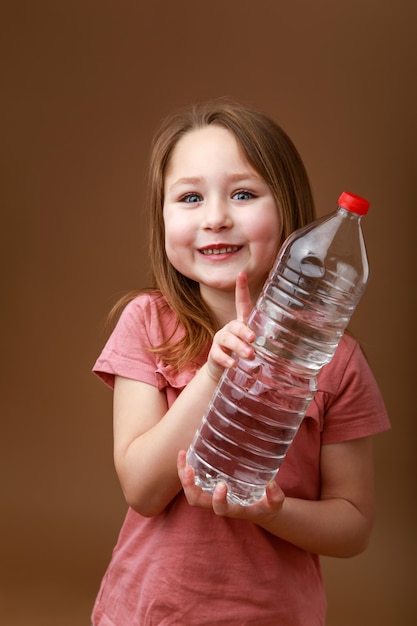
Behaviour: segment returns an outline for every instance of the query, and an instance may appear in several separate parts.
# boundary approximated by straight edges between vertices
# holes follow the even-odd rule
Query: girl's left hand
[[[254,504],[246,506],[230,503],[227,499],[227,486],[222,481],[217,484],[213,494],[205,492],[199,487],[195,485],[193,468],[186,465],[186,452],[183,450],[179,452],[177,464],[178,473],[187,500],[190,505],[213,510],[216,515],[221,516],[244,519],[254,522],[264,521],[269,517],[274,516],[281,510],[285,497],[284,493],[275,481],[271,481],[267,486],[265,496],[260,500]]]

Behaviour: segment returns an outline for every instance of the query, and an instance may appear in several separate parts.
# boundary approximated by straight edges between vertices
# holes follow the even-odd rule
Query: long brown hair
[[[170,115],[164,120],[154,138],[150,157],[148,186],[150,217],[149,257],[151,266],[153,287],[161,292],[168,304],[177,313],[178,321],[185,329],[184,337],[176,344],[167,342],[156,348],[166,362],[174,364],[179,368],[197,356],[209,345],[218,326],[213,313],[201,297],[199,284],[179,273],[170,263],[165,252],[165,231],[163,215],[165,173],[172,153],[179,140],[188,132],[214,124],[223,127],[232,132],[251,166],[259,173],[269,186],[274,197],[282,227],[281,241],[277,242],[277,249],[290,233],[312,221],[315,217],[313,200],[307,173],[297,150],[289,137],[278,124],[261,112],[230,100],[222,98],[191,105]],[[130,295],[121,302],[122,306],[133,296]]]

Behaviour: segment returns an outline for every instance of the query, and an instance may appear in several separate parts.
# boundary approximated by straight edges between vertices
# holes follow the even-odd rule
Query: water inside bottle
[[[204,490],[212,492],[217,482],[224,481],[228,486],[229,501],[247,505],[256,501],[265,493],[265,486],[277,473],[315,391],[314,379],[306,386],[304,378],[298,381],[283,371],[280,388],[276,390],[276,363],[273,370],[266,360],[258,356],[253,360],[239,359],[235,368],[227,372],[212,401],[207,414],[200,427],[199,434],[189,451],[187,462],[195,467],[195,482]]]

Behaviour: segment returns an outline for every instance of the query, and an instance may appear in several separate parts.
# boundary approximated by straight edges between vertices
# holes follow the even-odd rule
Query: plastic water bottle
[[[368,212],[369,202],[361,197],[345,192],[340,195],[336,211],[294,232],[284,243],[247,323],[257,336],[253,345],[255,354],[253,359],[237,358],[235,366],[224,372],[200,426],[187,453],[187,463],[194,468],[196,485],[211,493],[218,481],[224,481],[228,487],[228,500],[248,506],[263,497],[267,483],[276,475],[315,394],[317,374],[332,358],[347,325],[364,291],[368,277],[368,265],[360,218]]]

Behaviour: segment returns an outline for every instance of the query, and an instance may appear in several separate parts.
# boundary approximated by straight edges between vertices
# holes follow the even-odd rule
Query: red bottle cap
[[[367,200],[357,195],[347,192],[343,192],[340,196],[338,200],[338,205],[345,209],[350,211],[361,215],[365,215],[368,211],[370,204]]]

